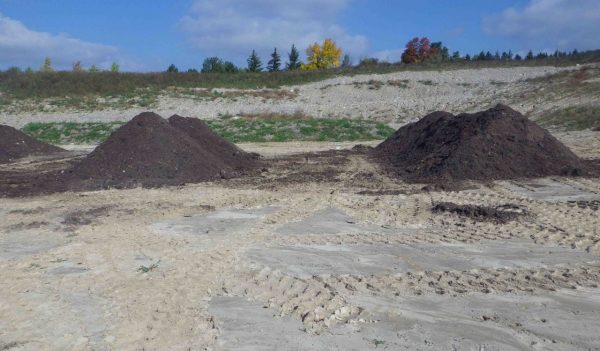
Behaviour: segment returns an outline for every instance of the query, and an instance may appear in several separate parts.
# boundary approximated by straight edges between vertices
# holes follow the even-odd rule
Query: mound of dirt
[[[88,187],[125,187],[137,185],[153,186],[182,184],[236,176],[248,170],[257,164],[256,156],[245,152],[215,134],[202,121],[176,116],[167,121],[155,113],[145,112],[135,117],[129,122],[112,133],[110,137],[74,167],[67,177],[69,182],[86,182]]]
[[[197,142],[200,146],[221,158],[225,163],[235,168],[255,166],[255,161],[259,154],[245,152],[234,144],[230,142],[218,135],[203,121],[197,118],[186,117],[182,117],[178,115],[173,115],[168,120],[169,124],[184,133]]]
[[[580,175],[585,173],[585,165],[576,155],[545,130],[516,111],[507,106],[500,104],[491,109],[471,114],[464,113],[456,116],[446,112],[434,112],[413,123],[400,128],[390,137],[375,148],[371,154],[387,169],[391,170],[395,175],[412,182],[438,183],[451,181],[508,179],[554,175]]]
[[[64,151],[63,149],[52,145],[41,142],[14,128],[6,125],[0,125],[0,163],[7,163],[19,158],[30,156],[46,155]]]
[[[518,206],[510,204],[493,207],[470,205],[460,205],[449,202],[441,202],[432,207],[432,212],[437,213],[441,213],[445,212],[449,213],[453,213],[463,217],[467,217],[479,221],[491,221],[499,223],[505,223],[516,219],[519,217],[527,214],[526,210]]]
[[[594,131],[600,131],[600,123],[599,125],[592,129]]]

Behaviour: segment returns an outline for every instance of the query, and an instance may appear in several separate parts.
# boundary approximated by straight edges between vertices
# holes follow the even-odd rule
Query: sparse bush
[[[80,61],[76,61],[72,66],[72,71],[78,73],[79,73],[83,72],[83,68],[81,63]]]
[[[118,63],[117,62],[113,62],[111,65],[110,71],[114,73],[118,73],[120,69],[120,67]]]

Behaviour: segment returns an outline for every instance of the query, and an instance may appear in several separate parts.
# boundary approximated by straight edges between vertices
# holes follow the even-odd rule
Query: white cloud
[[[349,0],[315,0],[293,1],[267,0],[222,0],[217,2],[210,0],[196,0],[188,15],[182,18],[179,25],[182,30],[188,34],[189,41],[193,47],[200,49],[205,56],[215,55],[241,63],[253,48],[264,57],[262,61],[266,61],[267,55],[276,47],[283,53],[287,52],[293,43],[302,53],[309,44],[328,38],[334,39],[345,52],[357,57],[366,51],[368,44],[367,38],[361,35],[352,35],[335,22],[337,15],[349,4]]]
[[[523,8],[508,8],[500,14],[484,18],[484,29],[487,34],[515,38],[530,47],[539,49],[547,47],[563,49],[595,49],[600,48],[600,1],[596,0],[531,0],[528,5]]]
[[[54,68],[63,69],[70,69],[74,61],[81,61],[84,66],[95,64],[106,68],[116,59],[118,51],[116,47],[88,42],[73,38],[65,34],[53,34],[34,31],[26,27],[23,23],[0,14],[0,66],[13,66],[39,68],[46,56],[51,57]]]

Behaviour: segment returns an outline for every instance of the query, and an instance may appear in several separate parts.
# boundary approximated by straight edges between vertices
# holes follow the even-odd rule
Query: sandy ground
[[[558,177],[473,185],[464,190],[451,192],[423,192],[420,187],[389,179],[364,157],[305,159],[299,155],[292,168],[278,167],[284,153],[351,147],[344,143],[243,144],[246,149],[263,153],[275,166],[263,180],[235,180],[157,189],[136,189],[57,194],[18,199],[0,199],[0,350],[367,350],[371,349],[408,350],[597,350],[600,344],[600,179]],[[505,224],[477,221],[452,214],[432,214],[432,204],[443,201],[489,206],[511,204],[526,210],[525,215]],[[558,136],[582,156],[597,157],[600,141],[594,135],[581,135],[585,143],[573,134]]]
[[[159,97],[158,103],[150,109],[165,117],[176,114],[207,119],[213,119],[225,115],[238,115],[242,113],[277,113],[292,114],[298,112],[321,118],[360,118],[376,120],[399,125],[415,120],[432,111],[442,110],[454,113],[473,112],[489,108],[499,103],[507,104],[520,112],[530,114],[535,117],[544,111],[566,106],[588,104],[596,105],[600,103],[597,93],[580,94],[573,95],[569,88],[547,90],[541,83],[530,80],[565,71],[581,70],[584,66],[566,67],[530,67],[474,69],[435,71],[408,71],[385,74],[376,74],[338,77],[314,83],[284,87],[274,90],[263,89],[253,90],[213,89],[221,97],[207,96],[205,91],[194,95],[193,91],[183,95],[164,94]],[[78,111],[70,109],[12,113],[5,109],[0,112],[0,123],[20,128],[29,122],[92,121],[126,121],[149,108],[130,108],[121,110]]]

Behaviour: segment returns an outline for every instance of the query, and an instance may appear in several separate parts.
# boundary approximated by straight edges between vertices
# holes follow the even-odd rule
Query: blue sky
[[[136,71],[164,70],[171,62],[181,69],[199,68],[204,57],[216,55],[243,66],[250,50],[256,49],[266,62],[274,45],[284,54],[294,42],[302,51],[309,44],[331,36],[356,61],[362,57],[373,57],[396,62],[406,42],[414,36],[427,36],[433,41],[442,41],[450,50],[473,54],[482,50],[545,51],[600,48],[600,0],[425,0],[415,1],[393,0],[306,0],[302,1],[264,0],[185,0],[177,1],[155,0],[102,1],[82,0],[0,0],[0,69],[12,66],[39,68],[45,56],[50,56],[58,69],[69,69],[72,63],[79,60],[88,68],[92,63],[107,68],[113,60],[119,62],[123,70]]]

